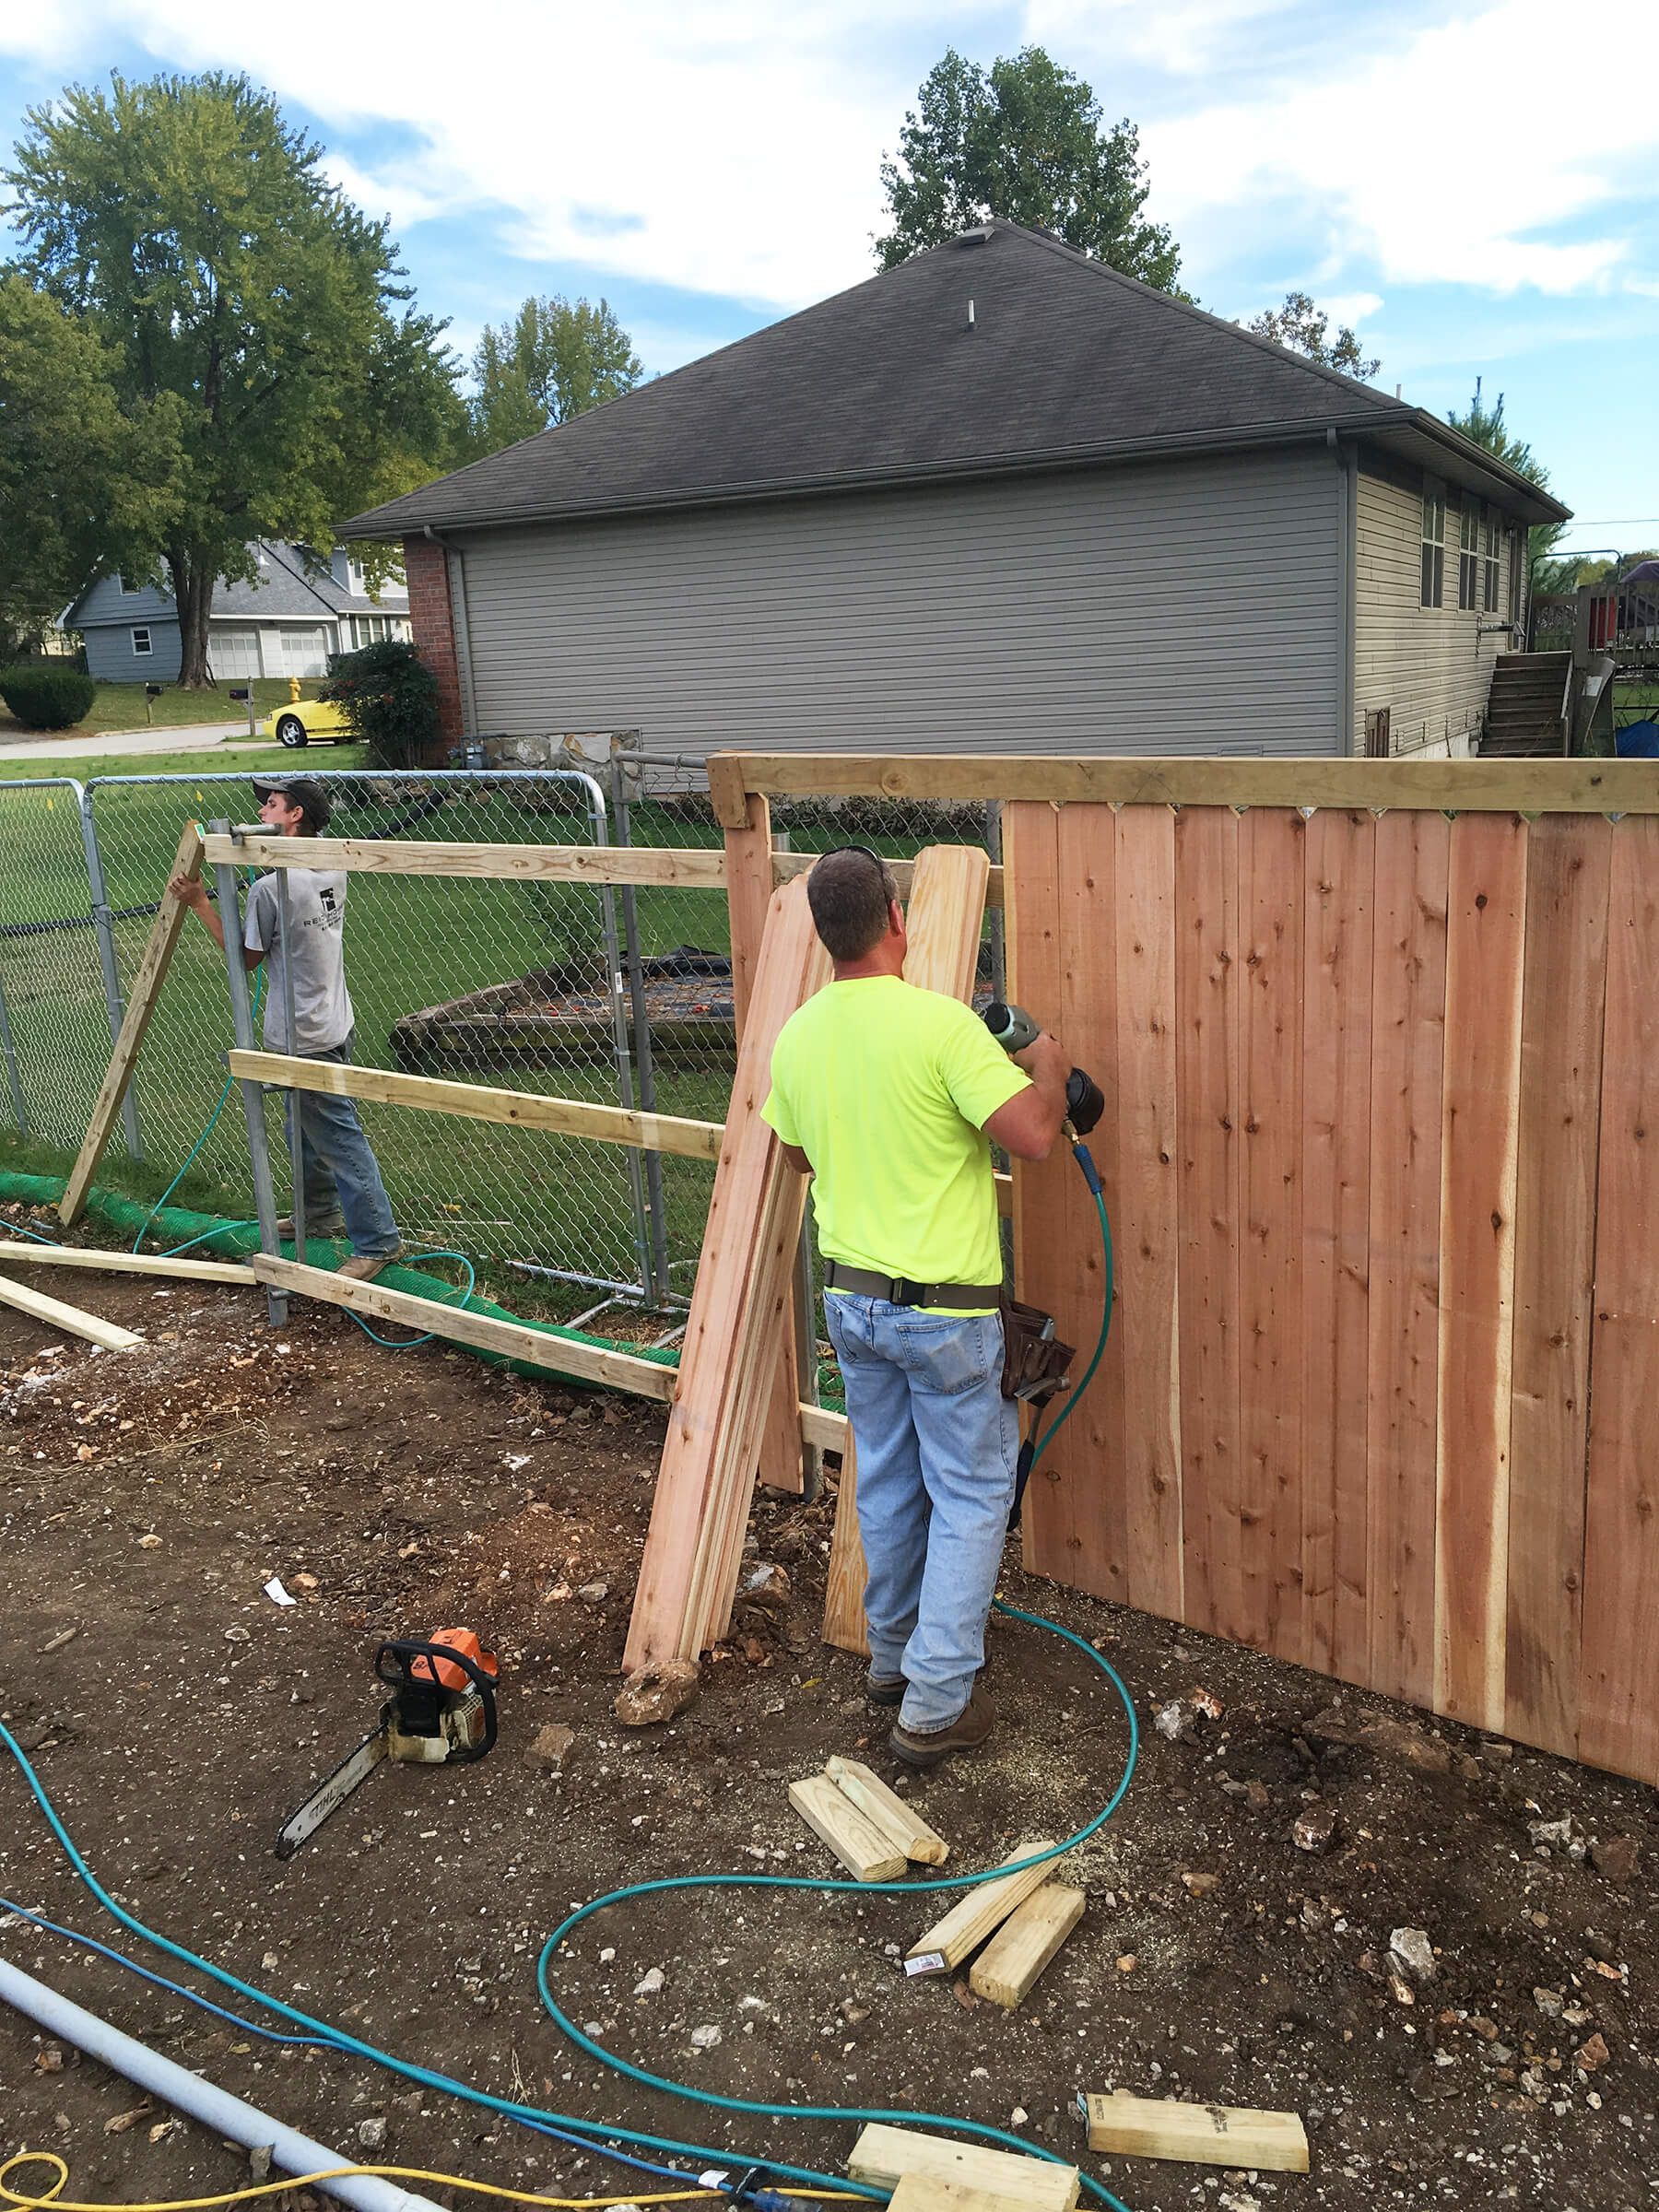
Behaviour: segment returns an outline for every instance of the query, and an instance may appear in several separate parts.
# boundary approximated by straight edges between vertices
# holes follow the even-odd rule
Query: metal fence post
[[[75,787],[88,880],[89,908],[98,946],[112,1046],[119,1041],[125,1010],[115,954],[113,926],[96,831],[90,790],[76,783]],[[127,1082],[121,1109],[126,1148],[130,1159],[136,1163],[143,1161],[144,1154],[135,1079]]]
[[[636,890],[626,885],[621,893],[627,981],[632,1021],[633,1049],[641,1112],[655,1112],[657,1104],[650,1016],[643,971]],[[665,1303],[670,1285],[666,1210],[661,1154],[651,1149],[642,1154],[650,1230],[649,1279],[651,1293],[659,1303]],[[610,768],[616,842],[625,847],[631,844],[631,816],[627,792],[624,761],[613,753]]]
[[[4,1056],[18,1135],[26,1137],[29,1132],[19,1067],[6,1008],[3,982],[0,982],[0,1052]]]
[[[285,1116],[289,1155],[295,1257],[303,1262],[307,1253],[306,1194],[304,1186],[300,1094],[290,1089],[285,1099]],[[288,870],[276,869],[278,940],[281,948],[286,1053],[296,1053],[296,1023],[290,938],[291,912]]]
[[[622,962],[614,889],[606,885],[599,893],[605,945],[606,986],[619,1104],[630,1112],[635,1106],[632,1055],[628,1014],[624,1002]],[[629,1179],[635,1219],[635,1244],[641,1295],[649,1300],[654,1296],[651,1240],[641,1151],[629,1146],[627,1156]],[[605,796],[595,780],[588,778],[591,819],[596,846],[611,843]]]
[[[216,864],[215,872],[236,1044],[243,1052],[256,1049],[243,948],[236,870],[230,864]],[[252,1171],[262,1252],[272,1256],[278,1255],[277,1214],[265,1119],[262,1085],[254,1078],[241,1078],[238,1085],[248,1131]],[[268,1318],[272,1326],[284,1326],[288,1317],[288,1294],[275,1286],[266,1285]],[[208,827],[215,835],[229,836],[231,826],[228,818],[214,820]]]

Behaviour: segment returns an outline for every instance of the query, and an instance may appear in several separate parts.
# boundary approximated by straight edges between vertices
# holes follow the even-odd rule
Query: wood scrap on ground
[[[1058,1862],[1047,1858],[1027,1867],[1022,1862],[1054,1850],[1053,1840],[1026,1841],[1001,1864],[1021,1869],[996,1879],[979,1883],[948,1912],[912,1945],[905,1956],[915,1971],[948,1971],[981,1946],[1023,1901],[1051,1877]]]
[[[209,1282],[253,1285],[256,1280],[251,1266],[245,1263],[216,1260],[197,1260],[89,1248],[30,1243],[0,1240],[0,1263],[58,1266],[99,1272],[124,1273]]]
[[[796,1811],[858,1882],[878,1883],[897,1880],[908,1870],[904,1853],[841,1792],[826,1773],[790,1783],[788,1795]]]
[[[905,2179],[947,2184],[1016,2203],[1026,2212],[1074,2212],[1081,2188],[1078,2168],[1039,2157],[994,2149],[884,2124],[868,2124],[862,2131],[847,2163],[850,2179],[894,2192]]]
[[[1018,2006],[1085,1912],[1086,1892],[1052,1880],[1043,1884],[1013,1912],[988,1943],[970,1971],[969,1986],[973,1994],[1008,2009]]]
[[[74,1306],[29,1288],[5,1276],[0,1276],[0,1303],[24,1313],[44,1324],[49,1329],[69,1332],[108,1350],[134,1349],[145,1340],[140,1336]]]
[[[1089,2147],[1100,2152],[1242,2168],[1305,2172],[1310,2170],[1307,2140],[1301,2119],[1293,2113],[1138,2098],[1120,2092],[1109,2095],[1088,2095],[1086,2101]]]
[[[888,2212],[1024,2212],[1025,2200],[1018,2196],[997,2193],[993,2190],[915,2173],[902,2175],[889,2201]]]
[[[931,1865],[943,1865],[949,1856],[949,1845],[868,1766],[854,1760],[834,1756],[827,1761],[825,1772],[833,1783],[910,1861]]]

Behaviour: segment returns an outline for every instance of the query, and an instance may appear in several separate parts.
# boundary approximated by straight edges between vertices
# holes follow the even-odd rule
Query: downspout
[[[215,2132],[249,2150],[269,2146],[274,2165],[291,2175],[321,2174],[354,2163],[135,2041],[6,1961],[0,1959],[0,1997],[53,2035],[62,2039]],[[434,2202],[378,2176],[359,2174],[315,2182],[312,2186],[361,2212],[439,2212]]]
[[[1334,427],[1327,429],[1327,444],[1337,463],[1337,616],[1336,685],[1337,713],[1341,738],[1336,751],[1349,756],[1360,747],[1356,727],[1356,668],[1358,492],[1358,449],[1351,441],[1342,444]]]
[[[463,738],[477,735],[477,724],[463,550],[458,546],[441,537],[429,524],[423,525],[423,536],[439,547],[445,556],[445,573],[452,617],[452,632],[464,721]]]

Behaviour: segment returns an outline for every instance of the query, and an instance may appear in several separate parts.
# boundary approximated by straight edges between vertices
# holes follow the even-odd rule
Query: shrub
[[[413,644],[398,640],[384,640],[348,653],[331,654],[321,697],[339,705],[353,735],[367,745],[371,764],[390,769],[423,766],[442,738],[436,679],[418,657]]]
[[[33,730],[62,730],[78,724],[91,709],[97,693],[93,678],[68,666],[54,666],[37,663],[18,665],[0,671],[0,698],[24,727]]]

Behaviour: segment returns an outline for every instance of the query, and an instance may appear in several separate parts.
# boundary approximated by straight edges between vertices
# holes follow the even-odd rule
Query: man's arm
[[[1030,1085],[996,1111],[983,1124],[985,1135],[1013,1157],[1030,1161],[1046,1159],[1065,1119],[1070,1062],[1057,1039],[1043,1031],[1031,1045],[1012,1056],[1031,1078]]]
[[[206,885],[199,879],[182,875],[170,879],[168,888],[170,893],[193,910],[222,950],[225,944],[223,924],[216,905],[209,898]],[[242,950],[245,968],[250,971],[256,969],[265,958],[264,952],[243,945]]]

